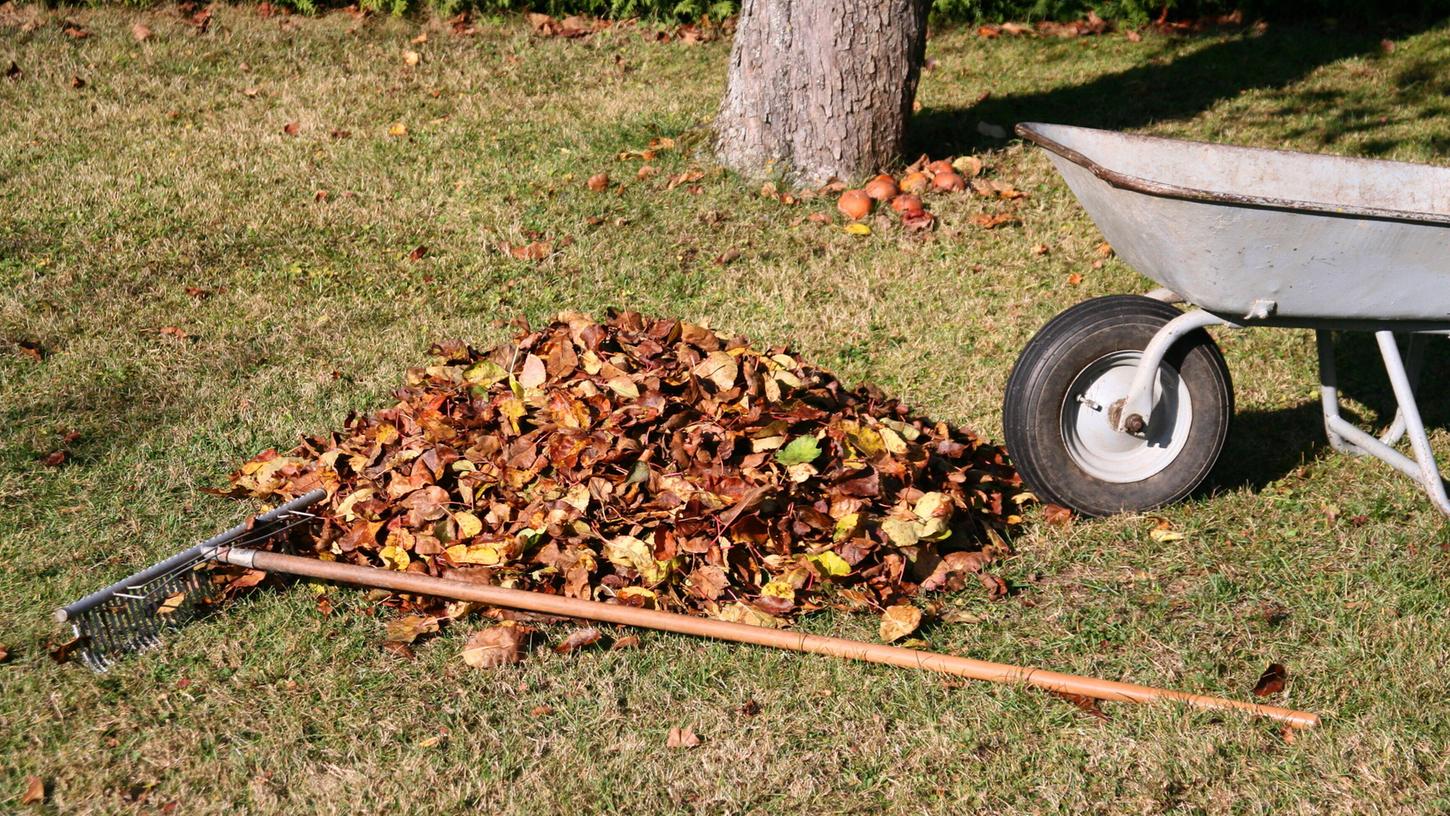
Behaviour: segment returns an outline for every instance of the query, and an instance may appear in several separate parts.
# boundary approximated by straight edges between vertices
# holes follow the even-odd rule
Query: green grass
[[[1423,813],[1450,810],[1446,525],[1423,496],[1379,463],[1330,454],[1319,433],[1311,336],[1289,331],[1218,334],[1235,377],[1239,424],[1212,494],[1156,514],[1028,529],[1002,571],[1020,592],[995,604],[970,591],[952,598],[981,620],[930,628],[933,649],[1243,698],[1270,661],[1288,664],[1292,683],[1276,703],[1321,712],[1325,725],[1287,744],[1270,723],[1163,707],[1110,706],[1106,724],[1041,693],[648,633],[638,651],[539,655],[519,666],[480,673],[457,659],[472,622],[420,646],[414,663],[378,650],[383,627],[361,592],[334,590],[338,613],[320,617],[306,588],[257,595],[103,677],[46,658],[51,609],[234,521],[244,508],[200,493],[247,456],[378,405],[434,339],[458,335],[483,346],[505,338],[508,318],[625,306],[790,345],[851,381],[872,380],[927,413],[999,435],[999,396],[1016,353],[1051,315],[1089,296],[1150,288],[1116,258],[1094,267],[1100,236],[1038,151],[977,138],[977,121],[1057,120],[1246,143],[1442,163],[1450,139],[1450,29],[1396,31],[1388,54],[1378,32],[1292,27],[1182,39],[983,40],[954,30],[932,36],[916,145],[935,154],[979,150],[996,176],[1028,191],[1020,226],[984,232],[968,216],[1004,206],[966,197],[930,201],[943,226],[926,242],[884,228],[863,239],[802,219],[828,202],[785,208],[696,156],[662,153],[648,181],[614,156],[660,135],[698,134],[722,92],[728,45],[662,46],[619,35],[578,42],[535,41],[515,18],[464,39],[402,19],[259,19],[246,9],[219,7],[210,33],[199,37],[174,12],[0,10],[0,71],[14,59],[24,76],[0,83],[0,639],[12,654],[0,667],[0,811],[17,811],[27,775],[43,777],[54,813],[151,813],[174,801],[179,813],[923,813]],[[1348,390],[1366,423],[1386,422],[1386,394],[1365,340],[1347,341]],[[1446,384],[1432,381],[1424,404],[1438,450],[1448,454]],[[496,246],[549,238],[559,251],[543,264],[509,259]],[[823,616],[803,628],[870,638],[872,619]],[[667,730],[691,725],[705,740],[692,752],[665,749]],[[582,181],[603,170],[626,185],[621,193],[591,194]],[[706,172],[695,195],[666,181],[694,164]],[[1162,517],[1187,537],[1161,544],[1148,535]],[[38,458],[63,446],[73,460],[49,469]],[[58,20],[82,23],[91,37],[67,38]],[[138,19],[156,33],[139,45],[129,31]],[[18,351],[22,340],[46,350],[39,363]]]

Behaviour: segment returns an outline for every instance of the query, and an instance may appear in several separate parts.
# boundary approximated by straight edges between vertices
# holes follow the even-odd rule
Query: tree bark
[[[930,0],[744,0],[737,23],[726,92],[716,120],[716,155],[725,166],[752,177],[779,175],[798,184],[817,185],[834,178],[852,180],[877,171],[900,158],[925,48],[926,18]]]

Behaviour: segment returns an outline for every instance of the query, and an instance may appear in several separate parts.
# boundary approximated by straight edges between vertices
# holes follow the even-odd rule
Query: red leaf
[[[1288,675],[1286,667],[1282,664],[1271,663],[1261,676],[1251,692],[1256,696],[1261,697],[1270,696],[1279,693],[1285,688]]]

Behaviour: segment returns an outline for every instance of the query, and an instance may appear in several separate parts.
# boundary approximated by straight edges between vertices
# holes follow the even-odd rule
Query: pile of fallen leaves
[[[410,370],[392,408],[349,418],[341,431],[306,438],[289,453],[266,450],[233,473],[227,494],[279,502],[321,486],[329,493],[300,547],[323,559],[452,577],[579,598],[669,610],[769,626],[822,606],[882,612],[904,604],[918,591],[980,585],[993,597],[1006,593],[1004,582],[983,569],[1006,547],[1001,534],[1019,522],[1015,505],[1026,497],[1002,450],[961,429],[923,419],[870,386],[851,389],[782,348],[760,349],[689,323],[622,312],[601,323],[573,312],[483,354],[457,341],[436,344],[432,365]],[[393,600],[403,610],[425,616],[424,631],[468,608],[418,598]],[[893,640],[915,629],[914,607],[890,612],[882,635]]]

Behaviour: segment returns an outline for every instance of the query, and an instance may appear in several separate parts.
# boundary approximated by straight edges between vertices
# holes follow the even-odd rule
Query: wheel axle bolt
[[[1131,414],[1126,419],[1124,423],[1125,430],[1133,434],[1137,434],[1142,432],[1146,426],[1145,420],[1138,414]]]

